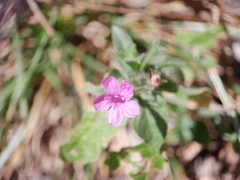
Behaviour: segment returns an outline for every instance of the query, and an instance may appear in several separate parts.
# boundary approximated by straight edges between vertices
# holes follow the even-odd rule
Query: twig
[[[46,19],[42,13],[38,6],[34,0],[27,0],[27,1],[32,12],[38,20],[41,25],[42,25],[46,32],[49,36],[53,36],[55,32],[55,31],[48,23]]]
[[[76,7],[75,5],[76,8],[81,7],[82,7],[88,10],[92,11],[103,12],[114,13],[121,14],[125,14],[133,12],[137,12],[141,13],[145,12],[142,10],[134,9],[118,7],[115,7],[107,5],[98,5],[90,3],[80,2],[75,3]]]
[[[232,15],[239,16],[240,16],[240,5],[236,6],[238,7],[234,6],[234,8],[232,8],[228,5],[229,4],[224,2],[226,1],[220,0],[216,0],[219,5],[223,11],[224,11]]]
[[[197,18],[191,15],[186,15],[179,12],[165,12],[160,9],[157,9],[160,7],[155,8],[156,12],[155,10],[153,14],[153,10],[145,8],[146,9],[136,9],[119,7],[115,7],[107,5],[98,5],[90,3],[81,2],[77,2],[74,4],[75,10],[75,12],[77,12],[79,7],[79,11],[81,14],[83,9],[90,11],[99,12],[103,12],[120,14],[137,13],[142,14],[143,16],[143,18],[154,17],[158,17],[170,19],[179,20],[185,20],[203,22],[209,22],[208,20],[202,19],[198,17]]]
[[[86,112],[91,109],[92,105],[88,96],[88,93],[84,92],[82,88],[83,88],[84,83],[86,82],[81,65],[76,61],[74,59],[72,62],[72,71],[71,71],[73,82],[79,97],[81,101],[81,103],[85,112]]]
[[[36,94],[34,98],[34,101],[30,111],[29,114],[26,124],[26,130],[27,134],[25,137],[25,143],[28,143],[32,137],[34,133],[34,132],[38,125],[41,112],[42,109],[45,101],[51,89],[51,85],[45,80],[46,81],[43,81],[40,88]]]
[[[211,107],[210,105],[209,110],[214,111],[222,111],[226,112],[234,110],[239,111],[240,109],[240,105],[232,105],[231,107],[225,108],[221,105],[216,105]]]

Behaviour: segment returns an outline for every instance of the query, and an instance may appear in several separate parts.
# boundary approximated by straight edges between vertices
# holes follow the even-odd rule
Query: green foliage
[[[88,55],[84,55],[83,57],[82,55],[82,59],[81,62],[84,62],[82,63],[91,69],[96,72],[103,73],[107,71],[108,69],[108,68],[99,62],[94,58],[93,57]]]
[[[152,149],[150,147],[147,143],[143,143],[139,145],[131,148],[133,151],[136,151],[140,153],[142,157],[143,158],[147,158],[151,157],[152,153]]]
[[[106,116],[102,113],[90,112],[86,114],[85,114],[81,121],[81,122],[77,127],[74,134],[71,138],[69,142],[61,147],[62,156],[64,160],[69,161],[67,162],[79,161],[83,163],[89,163],[94,161],[99,157],[102,148],[106,148],[106,145],[107,147],[109,141],[114,134],[118,132],[125,123],[123,123],[121,127],[117,128],[114,128],[107,123],[105,117]]]
[[[154,156],[151,167],[154,168],[158,169],[162,169],[163,167],[163,163],[166,161],[159,155],[155,155],[157,156]]]
[[[180,86],[179,90],[184,92],[185,93],[189,96],[199,95],[205,92],[209,92],[209,89],[205,87],[203,88],[192,88],[181,86]]]
[[[143,70],[149,63],[158,50],[159,47],[157,42],[155,42],[151,44],[145,56],[142,61],[140,66],[140,70]]]
[[[116,170],[120,165],[120,160],[118,159],[122,157],[119,155],[119,153],[112,152],[114,153],[110,153],[110,158],[106,160],[106,162],[105,163],[109,166],[111,170]]]
[[[141,113],[133,122],[133,126],[138,135],[144,139],[151,149],[153,153],[157,154],[162,145],[163,145],[166,134],[168,118],[165,101],[163,99],[160,95],[155,95],[157,96],[152,96],[142,97],[142,100],[140,101],[141,107]],[[151,101],[151,104],[147,103]]]
[[[101,88],[103,87],[96,87],[88,83],[85,83],[82,89],[84,91],[88,92],[89,94],[96,95],[96,96],[102,94],[104,94],[105,93],[103,89]]]
[[[147,174],[145,173],[139,173],[137,174],[131,174],[130,176],[135,180],[146,180]]]
[[[4,89],[0,92],[0,112],[2,113],[6,107],[9,103],[9,101],[13,92],[15,85],[15,81],[11,81],[10,83],[6,85]]]
[[[128,34],[118,27],[116,26],[112,26],[112,41],[115,49],[117,53],[122,59],[129,58],[135,58],[137,54],[136,46],[135,44],[131,38]]]
[[[55,72],[51,70],[47,70],[43,72],[43,73],[45,77],[56,90],[61,90],[62,88],[62,83],[58,77],[56,73],[57,72]]]
[[[119,152],[111,152],[109,156],[105,162],[109,167],[111,171],[113,171],[120,167],[123,162],[128,164],[137,169],[139,173],[134,174],[130,174],[131,177],[140,178],[141,179],[147,180],[151,171],[148,170],[151,169],[162,169],[163,163],[166,162],[159,154],[155,154],[148,144],[144,143],[141,144],[135,147],[123,149]],[[131,158],[134,154],[139,153],[141,154],[141,158],[140,158],[136,161],[137,160],[132,161]],[[140,164],[143,164],[146,163],[150,164],[149,169],[145,170],[142,170],[142,165]]]
[[[195,127],[195,123],[191,117],[187,115],[183,115],[178,118],[177,117],[177,122],[176,122],[177,124],[176,129],[178,134],[181,139],[181,140],[183,143],[187,143],[193,140],[194,136],[193,130]]]
[[[57,13],[52,13],[49,23],[57,32],[50,38],[40,25],[33,25],[22,31],[15,30],[11,39],[13,45],[9,48],[13,53],[16,75],[0,86],[0,117],[13,116],[15,112],[11,114],[12,106],[21,119],[27,119],[29,108],[32,102],[32,98],[38,85],[33,85],[37,76],[48,81],[59,96],[64,94],[79,99],[75,95],[74,85],[61,81],[58,68],[63,65],[70,75],[72,60],[82,64],[86,80],[99,82],[104,75],[111,75],[121,80],[128,80],[133,84],[135,96],[133,98],[140,104],[141,114],[129,122],[130,126],[145,141],[138,146],[125,148],[118,152],[111,152],[105,151],[114,135],[129,123],[125,120],[120,128],[114,128],[106,122],[105,113],[88,112],[84,114],[79,110],[79,118],[81,119],[69,141],[61,147],[61,157],[68,162],[78,161],[84,164],[85,171],[89,179],[93,179],[93,169],[91,163],[97,160],[103,151],[107,157],[105,164],[109,166],[111,172],[122,166],[122,162],[128,163],[136,169],[135,174],[128,174],[134,179],[145,180],[149,179],[152,169],[162,169],[163,165],[166,160],[161,157],[162,150],[169,145],[180,146],[195,140],[207,148],[211,139],[209,130],[213,129],[225,140],[240,148],[240,137],[238,117],[234,107],[228,106],[231,110],[221,108],[213,110],[209,108],[209,105],[225,106],[231,104],[222,82],[218,74],[213,78],[209,77],[209,69],[217,69],[218,65],[216,60],[207,53],[215,46],[217,37],[223,32],[222,27],[216,27],[206,28],[206,31],[190,33],[180,32],[170,34],[179,41],[172,44],[161,39],[162,41],[148,42],[126,27],[122,17],[112,14],[105,14],[110,24],[114,24],[111,29],[111,37],[106,37],[107,44],[113,44],[115,57],[109,67],[98,60],[98,55],[87,51],[81,52],[79,47],[83,41],[74,37],[81,36],[81,27],[96,17],[97,13],[92,17],[86,14],[63,20]],[[82,90],[94,96],[104,94],[102,86],[96,86],[91,83],[84,83]],[[168,158],[174,177],[179,177],[183,172],[180,165],[174,157]],[[60,56],[57,62],[51,59],[50,54],[52,50],[60,50]],[[161,76],[161,83],[157,86],[152,84],[151,79],[153,74]],[[25,45],[33,41],[35,45],[26,48],[18,45],[24,40],[29,41]],[[240,94],[240,86],[232,83],[231,87],[236,94]],[[131,159],[133,152],[141,155],[140,161],[136,162]],[[3,118],[3,124],[10,126],[11,122]],[[6,130],[0,129],[0,136],[6,136]],[[197,107],[192,107],[190,103],[194,103]],[[105,51],[94,47],[98,51]],[[79,101],[79,107],[83,103]],[[116,24],[121,25],[120,29]],[[229,123],[225,124],[224,119]],[[148,27],[149,32],[152,27]],[[75,34],[77,28],[79,32]]]
[[[182,177],[184,176],[184,172],[183,168],[176,158],[174,157],[169,157],[169,162],[172,174],[174,179],[179,179],[177,178]]]
[[[211,48],[215,45],[216,40],[216,36],[223,32],[223,28],[220,26],[216,27],[211,27],[213,28],[207,27],[205,31],[194,33],[189,32],[191,33],[182,32],[176,33],[176,36],[179,42],[185,45],[189,46],[195,51],[200,52],[204,50],[207,50]]]
[[[210,137],[207,129],[204,123],[200,122],[197,122],[194,129],[194,140],[200,143],[205,146],[207,146],[210,141]],[[200,137],[199,134],[202,134]]]

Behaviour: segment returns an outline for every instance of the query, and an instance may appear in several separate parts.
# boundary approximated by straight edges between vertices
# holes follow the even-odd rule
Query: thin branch
[[[185,20],[203,22],[210,22],[206,20],[199,17],[197,17],[197,18],[191,15],[188,15],[181,12],[170,12],[162,11],[163,7],[162,8],[159,6],[154,9],[147,9],[149,8],[141,9],[136,9],[119,7],[115,7],[107,5],[99,5],[90,3],[82,2],[75,2],[73,6],[74,6],[75,10],[74,10],[77,14],[78,10],[81,14],[84,8],[84,10],[86,10],[96,12],[103,12],[120,14],[137,13],[142,14],[143,16],[143,18],[154,17],[164,18],[176,20]]]
[[[55,32],[55,31],[48,23],[46,19],[42,13],[38,6],[34,0],[27,0],[27,1],[32,12],[38,20],[39,22],[45,30],[46,32],[49,36],[53,36]]]
[[[92,107],[92,104],[89,98],[88,93],[84,92],[82,88],[86,81],[85,78],[81,65],[76,60],[72,60],[72,68],[71,72],[73,83],[80,99],[84,110],[85,112],[89,111]]]

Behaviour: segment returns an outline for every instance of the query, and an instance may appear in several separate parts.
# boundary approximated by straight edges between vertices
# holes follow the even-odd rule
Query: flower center
[[[118,103],[124,103],[125,101],[126,100],[122,97],[118,95],[114,95],[112,99],[113,102]]]

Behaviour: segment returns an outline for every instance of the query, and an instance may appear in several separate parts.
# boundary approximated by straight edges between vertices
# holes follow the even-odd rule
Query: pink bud
[[[151,78],[151,85],[155,87],[159,86],[161,83],[161,79],[159,75],[158,74],[154,74]]]

